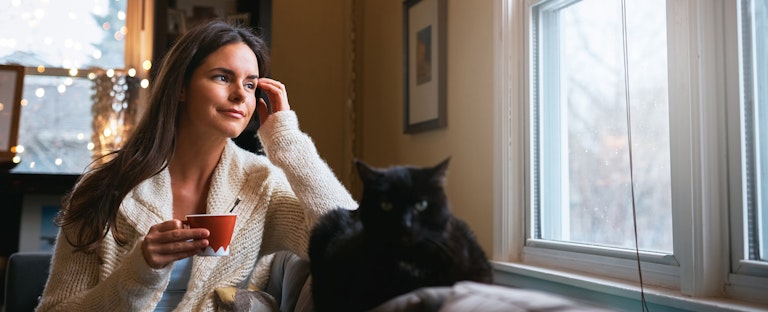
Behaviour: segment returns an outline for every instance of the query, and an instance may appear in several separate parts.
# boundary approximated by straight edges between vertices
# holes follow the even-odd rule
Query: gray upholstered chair
[[[42,293],[49,273],[50,262],[52,253],[48,252],[17,252],[10,256],[7,264],[5,286],[5,311],[10,312],[18,312],[33,311],[38,303],[39,297]]]

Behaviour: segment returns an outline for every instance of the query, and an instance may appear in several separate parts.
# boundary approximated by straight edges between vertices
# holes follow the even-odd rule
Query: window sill
[[[641,291],[639,285],[602,277],[591,276],[586,274],[563,271],[518,263],[492,261],[495,272],[495,283],[501,285],[524,288],[531,288],[560,294],[577,300],[620,309],[627,308],[635,309],[640,306]],[[663,310],[679,310],[702,311],[712,310],[723,311],[745,311],[768,310],[768,304],[758,304],[726,298],[694,298],[683,295],[679,291],[656,286],[644,285],[644,291],[645,299],[648,304],[656,305]]]

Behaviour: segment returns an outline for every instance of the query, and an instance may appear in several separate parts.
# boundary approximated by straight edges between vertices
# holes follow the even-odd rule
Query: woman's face
[[[181,129],[194,132],[195,135],[201,138],[209,136],[235,138],[244,130],[255,110],[257,100],[255,94],[258,82],[259,72],[257,58],[254,53],[246,44],[239,42],[223,46],[208,56],[201,65],[193,72],[189,85],[184,87],[180,100],[185,107],[181,117]]]

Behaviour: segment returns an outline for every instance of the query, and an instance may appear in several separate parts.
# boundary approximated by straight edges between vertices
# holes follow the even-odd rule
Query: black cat
[[[352,211],[339,209],[322,216],[312,231],[309,246],[314,304],[317,311],[363,311],[373,308],[391,298],[425,286],[449,286],[458,281],[467,280],[488,283],[492,283],[492,269],[486,255],[477,243],[473,233],[466,224],[451,214],[444,190],[445,173],[450,160],[446,160],[431,168],[401,166],[384,169],[372,168],[359,160],[355,163],[363,184],[363,192],[359,209]]]

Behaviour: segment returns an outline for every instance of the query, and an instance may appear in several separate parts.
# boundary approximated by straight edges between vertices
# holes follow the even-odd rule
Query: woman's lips
[[[234,118],[245,118],[245,114],[243,111],[235,109],[230,109],[228,110],[224,110],[222,111],[224,114]]]

